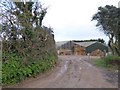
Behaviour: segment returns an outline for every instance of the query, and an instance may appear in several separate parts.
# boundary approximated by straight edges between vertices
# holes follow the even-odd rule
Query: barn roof
[[[97,41],[93,41],[83,42],[76,42],[72,41],[72,43],[85,47],[91,46],[91,45],[96,43],[103,44],[101,45],[108,47],[106,45]],[[56,46],[57,48],[67,43],[67,42],[71,42],[69,41],[59,41],[61,42],[56,42]]]
[[[56,47],[59,47],[68,42],[70,41],[59,41],[61,42],[56,42]]]
[[[97,42],[98,41],[92,41],[88,42],[74,42],[74,43],[79,45],[82,46],[87,47]]]

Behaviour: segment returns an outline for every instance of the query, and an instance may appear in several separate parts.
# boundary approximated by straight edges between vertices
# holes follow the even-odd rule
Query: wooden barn
[[[69,53],[66,55],[70,55],[72,54],[77,55],[85,55],[90,54],[92,56],[104,56],[106,52],[107,53],[108,52],[108,48],[105,44],[95,41],[81,42],[67,41],[63,41],[65,42],[57,42],[56,44],[57,50],[60,52],[57,54],[63,53],[63,55],[65,55],[67,54],[65,53]]]
[[[74,55],[86,55],[85,49],[86,48],[77,44],[76,43],[73,47],[73,51]]]

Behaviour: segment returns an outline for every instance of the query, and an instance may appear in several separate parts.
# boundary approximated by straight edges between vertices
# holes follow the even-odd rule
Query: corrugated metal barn
[[[71,50],[71,54],[82,55],[87,55],[89,52],[90,55],[97,56],[103,56],[107,51],[108,53],[108,47],[104,44],[96,41],[82,42],[77,42],[69,41],[66,41],[62,42],[57,42],[56,45],[57,49],[63,51],[60,49],[64,49],[64,53],[66,49],[66,53],[68,50]]]

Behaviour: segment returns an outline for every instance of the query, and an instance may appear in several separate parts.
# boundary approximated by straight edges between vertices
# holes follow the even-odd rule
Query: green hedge
[[[7,59],[6,57],[5,62],[3,59],[2,72],[2,84],[5,85],[14,84],[19,82],[23,80],[28,77],[32,76],[36,76],[39,72],[40,73],[44,72],[52,68],[56,63],[57,57],[53,54],[48,54],[47,58],[45,59],[47,60],[32,60],[34,61],[28,64],[24,64],[26,63],[21,59],[23,58],[16,56],[18,55],[14,55],[16,54],[14,53],[10,54],[7,54]]]
[[[52,33],[47,29],[42,28],[40,27],[36,27],[32,32],[31,30],[33,29],[26,29],[25,32],[27,35],[25,41],[24,39],[10,40],[4,40],[2,41],[3,45],[2,50],[3,48],[2,57],[2,83],[3,85],[7,85],[17,83],[29,77],[34,77],[40,73],[44,72],[50,69],[55,65],[57,58],[57,52],[55,47],[55,41]]]

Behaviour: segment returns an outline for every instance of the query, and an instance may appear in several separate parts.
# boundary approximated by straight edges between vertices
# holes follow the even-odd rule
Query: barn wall
[[[74,50],[73,51],[75,55],[86,55],[85,50],[85,48],[79,45],[74,45]]]
[[[105,55],[106,54],[102,51],[98,49],[96,50],[91,52],[90,55],[93,56],[97,56],[104,57]]]
[[[59,49],[58,51],[58,55],[72,55],[73,54],[71,50],[65,49]]]
[[[74,43],[71,41],[70,41],[66,43],[62,45],[60,45],[62,46],[58,48],[58,54],[61,55],[72,55],[73,53],[73,49]]]

